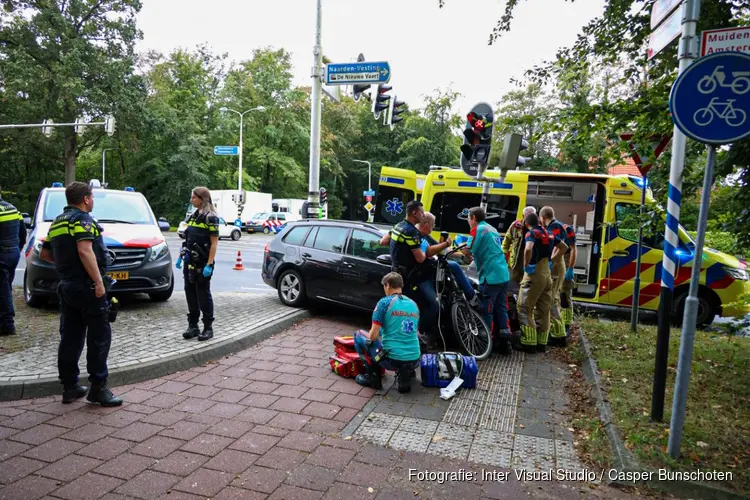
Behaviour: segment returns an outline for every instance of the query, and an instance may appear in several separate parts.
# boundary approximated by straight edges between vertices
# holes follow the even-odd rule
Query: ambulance
[[[637,253],[637,216],[640,205],[642,179],[637,177],[553,172],[510,171],[500,183],[500,171],[490,170],[485,175],[492,181],[488,203],[488,221],[503,236],[514,221],[521,218],[523,208],[532,204],[538,210],[544,206],[552,206],[558,220],[575,228],[578,254],[574,270],[576,286],[573,297],[576,301],[597,306],[628,308],[632,306]],[[420,198],[426,211],[433,213],[436,219],[433,237],[438,238],[441,231],[448,231],[453,239],[459,235],[468,235],[468,209],[480,205],[483,183],[465,174],[461,169],[432,166],[419,193],[419,176],[414,171],[389,167],[382,167],[376,201],[375,224],[392,225],[404,218],[406,203]],[[750,292],[747,265],[734,257],[705,247],[700,279],[698,325],[709,325],[715,316],[734,317],[750,314],[750,306],[737,304],[739,296]],[[652,235],[644,235],[641,259],[639,305],[646,310],[658,310],[661,281],[664,236],[662,231]],[[680,225],[678,255],[679,263],[675,278],[674,319],[679,322],[687,298],[695,245],[688,233]],[[652,191],[647,188],[646,200],[653,203]]]

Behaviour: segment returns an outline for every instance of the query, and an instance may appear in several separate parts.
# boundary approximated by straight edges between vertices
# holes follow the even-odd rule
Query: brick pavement
[[[129,301],[124,304],[113,326],[113,339],[109,359],[109,367],[112,372],[146,365],[168,358],[180,356],[190,356],[197,352],[210,349],[217,344],[248,335],[254,331],[281,318],[300,315],[300,311],[282,305],[275,295],[222,292],[214,293],[215,311],[215,337],[209,341],[185,340],[180,335],[187,325],[187,306],[181,294],[177,294],[164,304],[141,300]],[[28,382],[57,378],[57,349],[59,341],[59,314],[53,306],[40,310],[30,308],[22,304],[17,314],[18,334],[12,337],[0,337],[0,384]],[[81,367],[85,375],[86,348],[84,348]],[[33,321],[33,328],[26,327]]]
[[[408,470],[459,471],[503,470],[438,455],[395,450],[354,439],[341,439],[341,433],[352,419],[363,418],[363,407],[374,404],[375,391],[330,373],[327,361],[334,335],[349,334],[359,326],[349,320],[311,319],[241,352],[201,366],[149,381],[117,388],[127,402],[120,408],[103,408],[82,403],[62,405],[58,397],[0,403],[0,499],[36,500],[41,498],[78,500],[99,499],[292,499],[507,498],[623,498],[624,493],[588,483],[518,482],[511,473],[510,481],[500,482],[486,478],[442,483],[410,479]]]

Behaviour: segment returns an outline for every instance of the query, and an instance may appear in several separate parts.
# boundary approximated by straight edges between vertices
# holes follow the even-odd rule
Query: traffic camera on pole
[[[376,120],[380,118],[381,113],[389,108],[389,101],[391,98],[391,96],[387,94],[393,87],[388,85],[383,84],[379,84],[376,92],[372,101],[372,113]]]
[[[394,95],[389,104],[388,117],[388,123],[392,131],[395,127],[396,123],[397,123],[403,120],[403,118],[398,116],[406,111],[406,102],[398,100],[397,96]]]
[[[513,170],[524,165],[530,160],[527,158],[519,156],[521,151],[528,149],[528,142],[519,134],[511,133],[506,135],[505,139],[499,167],[502,171]]]

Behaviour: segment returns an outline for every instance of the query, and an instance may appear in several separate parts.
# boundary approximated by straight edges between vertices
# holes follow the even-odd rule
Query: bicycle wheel
[[[696,111],[693,118],[694,121],[697,125],[702,126],[708,125],[712,121],[714,117],[714,113],[710,108],[706,107],[707,108],[701,108]]]
[[[731,116],[727,115],[725,118],[726,123],[731,126],[738,126],[743,125],[745,121],[747,116],[744,110],[740,109],[734,109]]]
[[[466,353],[474,357],[478,360],[486,359],[490,355],[492,348],[491,332],[483,320],[481,315],[477,311],[473,310],[465,300],[456,300],[451,307],[451,314],[454,333],[457,337]]]

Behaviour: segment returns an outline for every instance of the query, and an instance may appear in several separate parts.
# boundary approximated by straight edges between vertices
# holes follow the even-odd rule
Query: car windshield
[[[95,189],[94,194],[94,209],[91,214],[97,221],[102,222],[134,224],[156,224],[153,215],[144,197],[140,195],[124,192]],[[62,212],[67,204],[64,191],[49,191],[46,197],[44,208],[44,222],[51,222]]]

